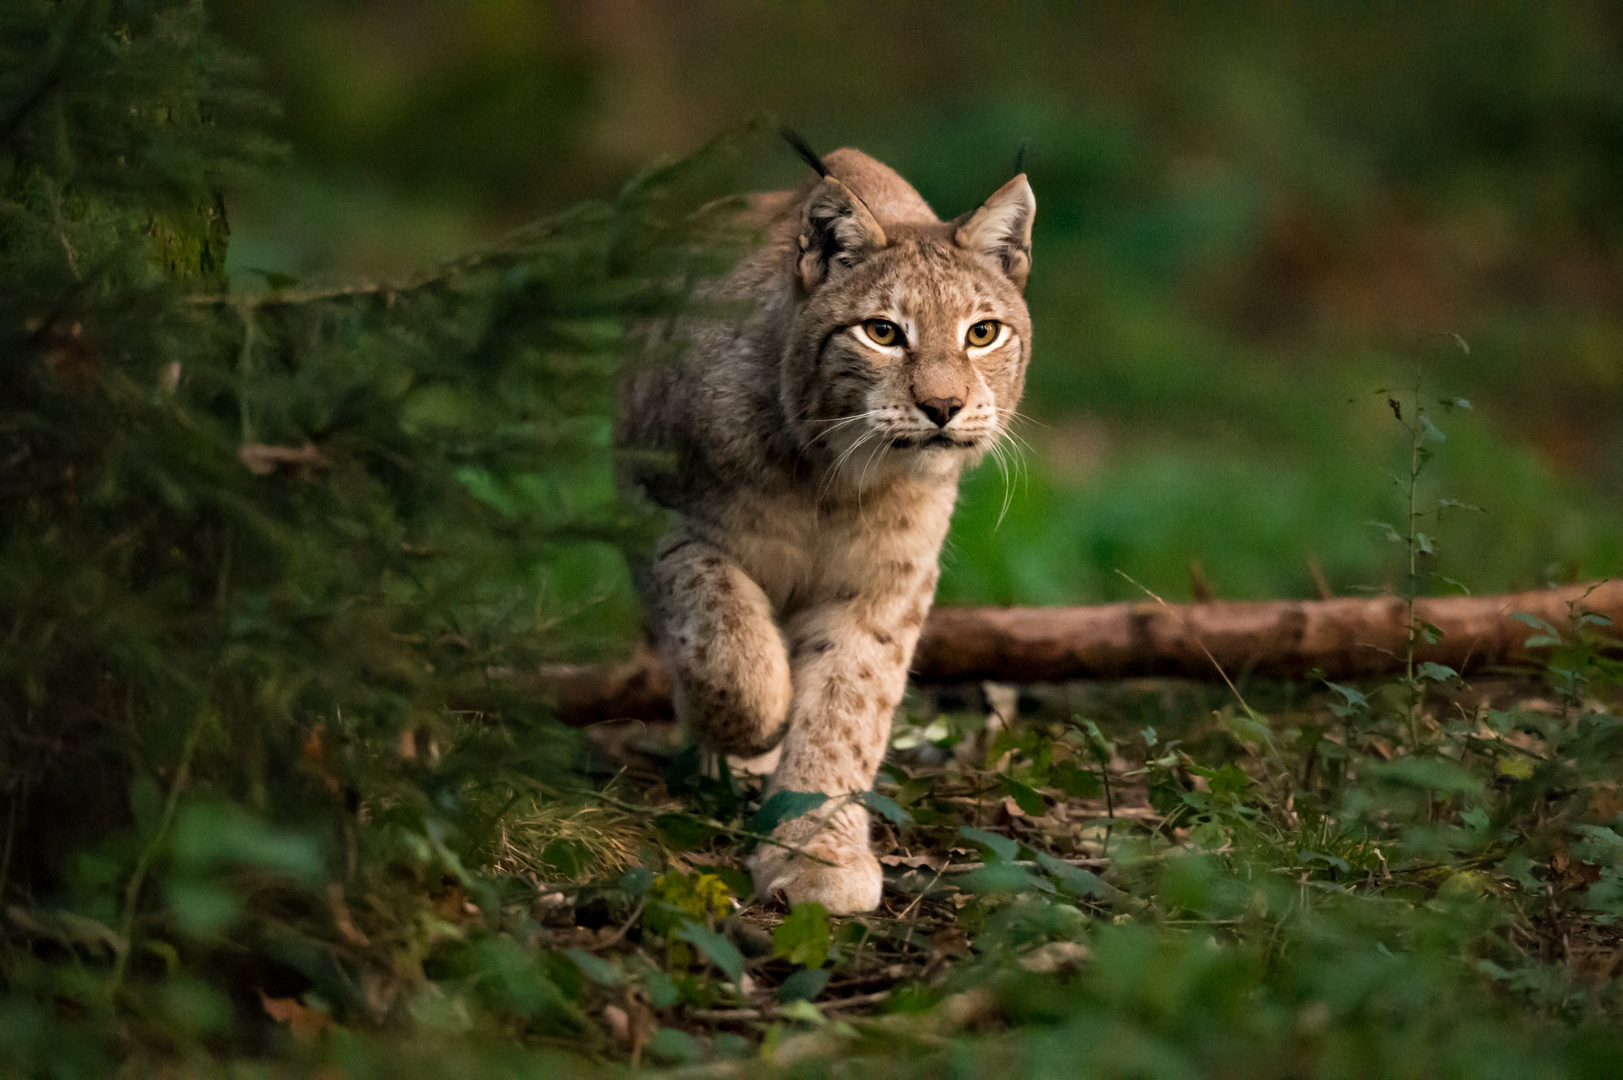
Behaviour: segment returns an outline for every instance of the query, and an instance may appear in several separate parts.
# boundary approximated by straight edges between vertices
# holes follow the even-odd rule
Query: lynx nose
[[[961,398],[955,396],[950,398],[936,397],[920,400],[916,404],[937,427],[944,427],[962,410],[964,403]]]

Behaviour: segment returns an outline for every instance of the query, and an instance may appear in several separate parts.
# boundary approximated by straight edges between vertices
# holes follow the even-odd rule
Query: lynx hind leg
[[[679,721],[707,750],[749,758],[771,752],[783,737],[792,692],[787,650],[771,615],[770,603],[761,588],[720,550],[699,540],[678,540],[667,545],[649,574],[660,616],[660,633],[673,668],[675,707]]]

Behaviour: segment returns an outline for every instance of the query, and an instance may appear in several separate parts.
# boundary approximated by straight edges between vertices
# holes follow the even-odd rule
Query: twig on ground
[[[686,1014],[690,1019],[720,1023],[760,1021],[776,1015],[779,1010],[774,1006],[761,1007],[746,1007],[726,1009],[689,1009]],[[892,992],[888,989],[837,999],[819,1004],[818,1008],[825,1012],[850,1009],[876,1004],[888,998]]]
[[[640,900],[627,920],[609,937],[593,945],[589,951],[596,951],[608,948],[619,943],[636,923],[642,914],[647,904],[647,900],[645,896]]]
[[[798,846],[782,842],[768,835],[733,826],[708,818],[677,809],[665,809],[658,812],[684,817],[706,827],[733,837],[770,844],[822,865],[831,866],[835,864]],[[618,799],[603,792],[582,792],[585,797],[601,801],[620,809],[635,813],[646,813],[655,808]]]

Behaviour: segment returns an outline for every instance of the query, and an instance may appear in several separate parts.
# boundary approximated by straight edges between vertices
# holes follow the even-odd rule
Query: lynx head
[[[825,158],[828,172],[802,200],[790,284],[797,301],[781,379],[783,403],[803,455],[829,463],[836,474],[859,486],[896,471],[946,476],[981,457],[1004,437],[1023,389],[1032,333],[1022,292],[1030,267],[1030,242],[1036,200],[1023,172],[1007,183],[974,212],[944,223],[896,172],[855,150],[839,150]]]

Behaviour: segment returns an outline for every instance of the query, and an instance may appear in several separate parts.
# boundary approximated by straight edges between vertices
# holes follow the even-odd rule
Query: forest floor
[[[599,1059],[689,1067],[704,1075],[765,1070],[804,1061],[884,1063],[905,1073],[951,1054],[970,1054],[975,1072],[1020,1074],[1043,1054],[1029,1037],[1101,1013],[1176,1055],[1192,1014],[1238,1008],[1272,1015],[1255,1064],[1362,1060],[1335,1049],[1406,996],[1400,983],[1428,984],[1438,955],[1481,984],[1482,996],[1437,1006],[1439,1023],[1512,1009],[1532,1024],[1556,1014],[1603,1016],[1615,1008],[1623,942],[1604,906],[1583,899],[1611,863],[1583,846],[1623,813],[1623,795],[1613,778],[1532,790],[1566,731],[1607,715],[1604,701],[1563,699],[1543,676],[1511,674],[1437,685],[1407,703],[1396,690],[1272,682],[1248,687],[1248,702],[1213,684],[1164,679],[1017,688],[991,684],[916,690],[897,719],[890,757],[868,802],[887,883],[878,911],[832,919],[819,907],[753,897],[743,859],[775,811],[759,805],[759,779],[704,775],[674,725],[619,722],[591,729],[588,771],[603,781],[595,799],[511,837],[505,868],[534,879],[537,942],[575,961],[580,1006],[600,1034]],[[1368,948],[1392,962],[1358,1002],[1336,1001],[1337,967]],[[1245,958],[1236,988],[1203,987],[1203,953]],[[1513,819],[1532,796],[1540,822],[1571,817],[1560,837]],[[1188,1065],[1234,1066],[1222,1051],[1184,1048]],[[1432,950],[1428,920],[1455,924],[1454,937]],[[1302,946],[1334,938],[1321,956]]]

